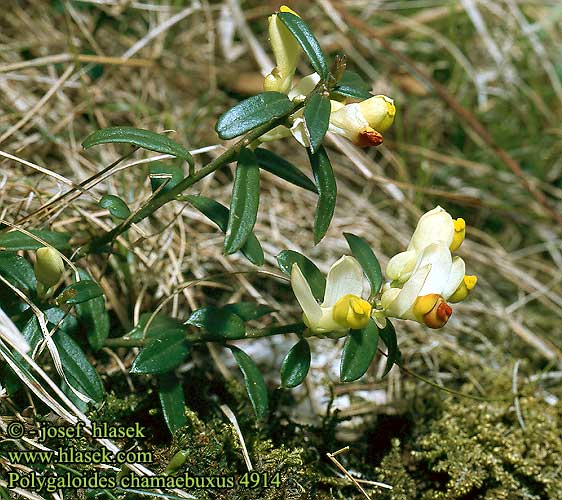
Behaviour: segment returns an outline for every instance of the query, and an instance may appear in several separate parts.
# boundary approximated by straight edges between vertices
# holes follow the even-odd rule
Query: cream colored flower
[[[279,18],[277,14],[274,14],[269,17],[269,37],[275,58],[276,62],[276,67],[264,78],[264,91],[275,91],[283,93],[287,93],[291,87],[293,78],[301,53],[301,48],[298,42],[288,29]],[[289,7],[282,5],[279,10],[281,12],[288,12],[300,17],[297,13],[292,10]]]
[[[59,252],[55,248],[49,247],[41,247],[36,252],[36,259],[34,267],[34,272],[38,281],[48,288],[54,286],[61,278],[64,272],[64,263]]]
[[[420,255],[427,246],[436,243],[442,243],[452,251],[458,250],[465,237],[465,221],[461,218],[454,220],[449,213],[439,206],[423,215],[420,219],[408,246],[405,252],[400,253],[391,258],[386,267],[386,275],[388,279],[399,282],[403,282],[409,278]]]
[[[367,326],[371,313],[371,305],[361,297],[363,289],[363,272],[357,260],[350,256],[343,256],[330,268],[327,278],[323,304],[318,304],[306,279],[297,264],[293,264],[291,272],[291,285],[298,301],[303,311],[303,320],[309,329],[314,335],[338,338],[347,334],[350,329],[359,329]]]

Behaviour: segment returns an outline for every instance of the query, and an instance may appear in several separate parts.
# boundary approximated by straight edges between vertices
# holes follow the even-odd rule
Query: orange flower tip
[[[357,144],[360,147],[370,147],[377,146],[383,143],[383,137],[380,133],[370,127],[360,132],[358,137]]]

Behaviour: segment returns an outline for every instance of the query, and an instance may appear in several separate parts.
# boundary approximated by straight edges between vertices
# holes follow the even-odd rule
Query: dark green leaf
[[[311,359],[310,347],[306,339],[303,338],[291,348],[283,360],[280,372],[282,386],[288,388],[292,388],[301,384],[309,371]]]
[[[317,193],[316,185],[302,172],[295,166],[283,158],[268,150],[261,148],[257,148],[254,152],[256,156],[259,166],[263,169],[295,185],[316,193]]]
[[[185,195],[177,198],[181,201],[187,201],[212,221],[224,232],[226,232],[229,216],[229,209],[216,201],[202,196],[190,195]],[[264,264],[264,255],[263,250],[258,240],[252,232],[240,250],[253,264],[260,266]]]
[[[225,305],[221,309],[225,310],[238,316],[244,321],[255,320],[276,310],[265,304],[260,304],[253,302],[239,302]]]
[[[97,402],[102,400],[105,393],[103,385],[96,371],[87,359],[84,353],[72,338],[62,330],[59,330],[54,334],[53,339],[58,350],[64,372],[70,383],[75,388]]]
[[[189,353],[189,346],[187,342],[183,331],[174,329],[161,332],[158,338],[153,339],[142,349],[133,362],[130,372],[140,374],[160,374],[168,372],[172,370],[182,363]]]
[[[325,277],[315,264],[303,255],[295,251],[289,250],[284,250],[277,255],[276,259],[280,268],[290,278],[293,264],[296,263],[306,279],[311,288],[312,293],[317,300],[323,301],[325,291],[326,283]]]
[[[318,150],[328,129],[330,117],[331,107],[330,100],[326,97],[316,93],[309,101],[304,110],[304,115],[307,134],[310,142],[310,148],[313,153]]]
[[[75,310],[80,326],[86,333],[87,339],[93,350],[100,350],[109,334],[110,328],[110,319],[105,304],[105,299],[102,295],[76,305]],[[81,269],[78,269],[81,280],[90,280],[91,278],[88,273]]]
[[[12,284],[19,288],[30,290],[35,290],[36,286],[36,278],[31,264],[23,257],[12,252],[0,251],[0,274]]]
[[[184,179],[185,175],[184,171],[181,166],[175,165],[170,165],[160,162],[151,162],[149,169],[149,173],[152,191],[155,192],[164,184],[166,185],[161,189],[160,193],[163,193],[169,190],[178,184]]]
[[[345,97],[350,97],[362,100],[372,97],[370,90],[371,89],[370,85],[363,80],[357,73],[350,71],[345,71],[344,75],[332,92],[337,95]]]
[[[277,16],[289,30],[297,40],[310,61],[315,71],[320,75],[322,79],[327,79],[329,71],[325,56],[318,42],[308,26],[300,17],[288,12],[281,12]]]
[[[67,333],[75,333],[78,327],[78,322],[76,318],[72,315],[56,307],[51,307],[44,310],[45,316],[48,322],[50,328],[57,326],[59,328],[63,330]]]
[[[347,337],[343,348],[340,369],[340,378],[342,382],[350,382],[359,379],[367,370],[377,351],[378,339],[378,329],[374,321],[370,319],[368,324],[365,328],[358,330],[351,330]]]
[[[360,100],[364,100],[368,99],[374,95],[369,92],[353,87],[342,85],[337,85],[330,94],[340,97],[349,98]]]
[[[20,232],[16,230],[6,233],[0,235],[0,250],[35,250],[44,246],[44,245],[26,234]],[[30,233],[40,238],[58,250],[70,250],[69,242],[70,236],[68,233],[58,232],[47,230],[29,230]]]
[[[164,418],[169,429],[172,434],[186,424],[187,420],[185,414],[185,398],[183,388],[180,382],[172,372],[159,376],[159,398]]]
[[[234,357],[244,376],[245,384],[248,394],[258,420],[264,418],[268,412],[268,394],[264,379],[252,359],[242,350],[235,346],[228,346]]]
[[[207,306],[194,311],[186,322],[187,324],[203,328],[213,334],[221,337],[234,339],[243,337],[245,333],[245,327],[242,319],[237,315],[222,308],[218,308],[213,306]]]
[[[348,70],[346,70],[343,75],[342,79],[338,83],[338,85],[343,85],[353,87],[365,91],[369,91],[371,87],[360,75],[355,72]]]
[[[181,145],[171,139],[166,135],[153,132],[148,130],[131,127],[112,127],[98,130],[87,136],[81,144],[86,149],[97,145],[109,143],[125,143],[140,147],[148,150],[172,155],[176,157],[181,158],[193,166],[194,162],[192,157],[188,150]]]
[[[351,250],[353,257],[355,257],[361,266],[365,275],[370,283],[372,297],[380,290],[383,280],[381,268],[378,260],[367,242],[361,238],[351,233],[343,233]]]
[[[319,146],[317,152],[313,154],[309,152],[309,157],[318,189],[319,194],[314,223],[314,238],[315,244],[322,240],[328,229],[334,213],[337,194],[337,187],[332,167],[327,154],[323,146]]]
[[[185,332],[186,328],[183,321],[169,317],[163,314],[158,314],[153,317],[153,313],[144,313],[140,316],[138,324],[124,337],[137,340],[145,338],[150,339],[155,339],[171,330],[175,330]]]
[[[289,113],[293,108],[293,104],[286,95],[278,92],[265,92],[251,97],[239,103],[224,113],[218,120],[215,128],[219,136],[223,139],[230,139],[241,135],[259,126],[269,122]]]
[[[95,281],[91,280],[82,280],[72,284],[65,288],[61,294],[56,299],[57,305],[66,304],[77,304],[88,301],[97,297],[103,296],[103,291]]]
[[[233,185],[229,217],[224,244],[224,253],[228,255],[240,250],[244,245],[251,234],[256,221],[259,206],[260,188],[260,175],[259,168],[254,152],[244,147],[240,152]]]
[[[120,198],[114,195],[104,195],[99,202],[100,207],[108,210],[110,214],[117,218],[122,219],[126,219],[131,213],[129,208],[125,202]]]
[[[380,330],[379,334],[381,338],[384,342],[387,347],[388,352],[387,355],[387,361],[383,375],[383,377],[386,376],[393,366],[395,364],[400,365],[401,361],[401,355],[400,351],[398,347],[396,334],[393,326],[388,319],[385,328]]]

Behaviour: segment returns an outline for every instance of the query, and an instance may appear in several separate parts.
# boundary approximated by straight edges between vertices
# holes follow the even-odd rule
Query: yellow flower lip
[[[298,17],[301,17],[296,12],[289,7],[285,5],[283,5],[279,8],[279,12],[287,12],[292,14]]]
[[[463,301],[469,294],[471,290],[475,287],[478,280],[476,276],[470,275],[465,275],[462,281],[458,287],[454,292],[449,298],[449,302],[455,303]]]
[[[466,230],[466,223],[463,218],[459,218],[453,221],[454,227],[454,231],[453,240],[450,246],[450,249],[452,252],[458,249],[461,245],[465,238]]]
[[[335,322],[344,327],[354,329],[360,329],[366,327],[369,321],[372,308],[371,304],[365,300],[352,294],[347,294],[339,299],[333,307],[332,316]]]

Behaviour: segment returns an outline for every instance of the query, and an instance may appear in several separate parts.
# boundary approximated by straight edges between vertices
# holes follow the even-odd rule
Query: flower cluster
[[[383,95],[377,95],[361,102],[347,103],[331,100],[331,112],[329,126],[329,131],[345,137],[360,147],[377,146],[383,142],[382,134],[393,124],[395,113],[395,107],[392,99]],[[275,91],[287,94],[290,99],[296,102],[302,102],[316,87],[320,81],[320,76],[316,73],[306,76],[296,86],[292,86],[295,72],[302,50],[294,37],[279,19],[277,14],[273,14],[269,19],[269,36],[276,62],[276,67],[265,77],[264,86],[265,91]],[[291,135],[306,148],[310,145],[307,131],[303,115],[304,111],[300,109],[288,119],[292,123],[291,128],[281,125],[259,138],[262,143],[280,139]],[[282,6],[279,12],[287,12],[299,16],[287,6]]]
[[[328,273],[324,301],[318,304],[305,277],[296,263],[292,265],[291,284],[296,297],[303,311],[303,320],[313,335],[337,338],[346,335],[350,329],[359,329],[365,327],[371,317],[383,328],[387,317],[413,320],[433,328],[441,328],[446,324],[453,312],[449,303],[460,302],[466,298],[477,282],[476,276],[465,275],[465,263],[460,257],[452,255],[461,245],[465,237],[465,221],[461,218],[454,220],[445,210],[438,206],[421,217],[407,249],[391,258],[386,269],[387,283],[382,287],[382,292],[374,301],[374,306],[362,298],[363,286],[363,271],[356,259],[350,256],[344,256],[333,265]]]

